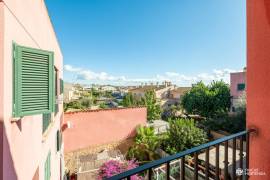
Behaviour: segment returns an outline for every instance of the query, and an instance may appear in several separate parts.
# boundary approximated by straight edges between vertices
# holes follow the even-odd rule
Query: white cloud
[[[80,68],[74,68],[73,66],[69,65],[64,65],[64,70],[71,72],[77,72],[81,70]]]
[[[65,64],[64,69],[68,72],[74,73],[76,75],[76,79],[79,80],[86,81],[90,83],[95,82],[99,83],[103,83],[122,84],[122,85],[129,84],[136,84],[149,82],[153,82],[153,83],[157,82],[161,83],[163,81],[167,80],[179,85],[186,86],[190,86],[190,85],[199,81],[203,81],[204,83],[208,84],[214,80],[222,80],[228,83],[229,83],[230,77],[230,73],[232,72],[236,72],[236,70],[228,69],[224,69],[218,70],[214,69],[212,72],[208,73],[201,73],[197,75],[191,76],[184,75],[177,72],[166,72],[163,74],[159,74],[149,78],[129,78],[125,76],[114,76],[109,74],[105,72],[95,72],[81,68],[70,66],[72,65],[66,65]]]

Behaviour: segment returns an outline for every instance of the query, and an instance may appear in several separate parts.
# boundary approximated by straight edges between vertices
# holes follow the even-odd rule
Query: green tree
[[[80,102],[84,109],[85,108],[90,108],[92,104],[92,100],[89,98],[84,98],[80,100]]]
[[[163,149],[170,154],[174,154],[200,145],[206,142],[207,142],[207,136],[205,132],[201,129],[197,127],[193,119],[177,119],[175,120],[171,120],[169,123],[169,128],[163,140]]]
[[[104,96],[108,98],[112,98],[113,96],[112,95],[112,91],[105,91],[104,94]]]
[[[152,90],[148,91],[147,91],[141,101],[142,105],[145,105],[147,108],[147,120],[151,121],[156,120],[161,118],[161,109],[160,105],[157,101],[157,99],[154,91]]]
[[[129,107],[136,106],[137,105],[137,101],[136,103],[135,98],[132,93],[128,92],[123,98],[122,105],[125,107]]]
[[[64,106],[64,111],[67,111],[69,109],[83,109],[83,108],[82,104],[78,101],[71,101],[73,102],[65,103]]]
[[[228,85],[222,81],[214,81],[208,86],[207,86],[202,82],[198,82],[197,84],[193,85],[190,91],[188,92],[182,97],[181,104],[186,111],[187,113],[200,115],[204,117],[213,117],[218,116],[222,114],[226,114],[229,110],[230,106],[230,90]]]
[[[101,103],[99,106],[100,109],[105,109],[109,107],[105,104],[105,103]]]

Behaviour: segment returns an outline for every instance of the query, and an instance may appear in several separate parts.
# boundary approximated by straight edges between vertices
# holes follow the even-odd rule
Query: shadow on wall
[[[266,16],[268,21],[269,27],[270,25],[270,1],[268,0],[264,0],[264,2],[266,10]]]
[[[1,154],[0,161],[0,180],[16,180],[18,179],[11,153],[10,146],[10,145],[8,141],[4,125],[2,119],[0,119],[0,156]],[[4,160],[5,157],[5,162]]]

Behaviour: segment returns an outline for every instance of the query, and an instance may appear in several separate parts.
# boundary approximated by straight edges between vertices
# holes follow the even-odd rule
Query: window
[[[43,119],[42,132],[44,133],[47,129],[49,126],[51,122],[51,113],[44,113],[43,115]]]
[[[243,83],[237,85],[237,90],[240,91],[246,90],[245,89],[245,84]]]
[[[54,83],[53,78],[54,80],[53,66],[54,62],[53,57],[53,52],[30,48],[25,47],[14,44],[13,48],[14,74],[13,100],[13,117],[20,117],[28,115],[33,115],[38,114],[49,113],[53,111],[54,99]]]
[[[56,148],[57,152],[60,150],[62,142],[62,133],[58,130],[56,134]]]
[[[63,94],[64,90],[64,83],[63,79],[60,79],[60,94]]]
[[[59,85],[58,82],[59,81],[58,76],[58,71],[55,67],[54,72],[55,81],[54,79],[55,85],[55,99],[58,100]],[[59,106],[57,101],[55,101],[55,105],[54,109],[55,115],[59,112]]]
[[[44,180],[50,180],[51,174],[51,152],[49,152],[49,153],[46,160],[44,167]]]

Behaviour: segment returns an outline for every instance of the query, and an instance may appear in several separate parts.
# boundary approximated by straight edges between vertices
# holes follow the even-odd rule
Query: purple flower
[[[131,169],[138,167],[138,162],[134,160],[126,161],[123,162],[115,160],[110,160],[106,162],[99,168],[98,179],[100,180],[108,178],[113,176]],[[142,177],[137,175],[133,175],[131,178],[131,180],[141,180],[142,178]]]

